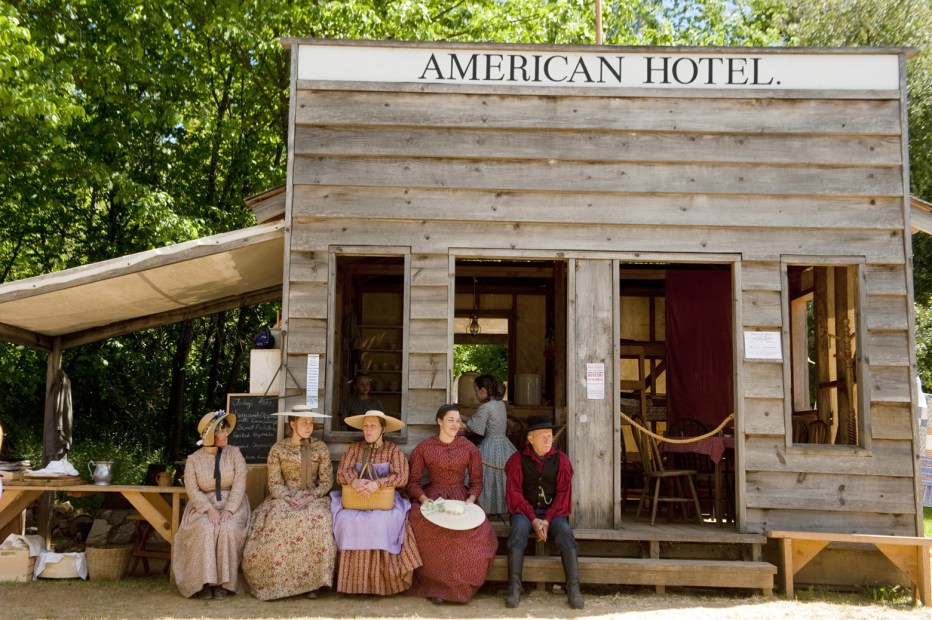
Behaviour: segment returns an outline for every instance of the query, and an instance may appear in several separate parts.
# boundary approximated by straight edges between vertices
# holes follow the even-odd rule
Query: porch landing
[[[768,539],[762,534],[743,534],[711,525],[675,523],[651,525],[627,520],[620,529],[574,529],[579,546],[580,581],[587,584],[652,585],[659,594],[668,586],[680,586],[751,589],[760,591],[764,596],[772,596],[777,567],[761,560],[761,549]],[[536,582],[541,589],[547,582],[562,583],[564,579],[561,561],[558,555],[551,555],[548,548],[535,542],[525,558],[523,576],[524,582]],[[507,556],[499,555],[493,561],[487,581],[507,581]],[[504,541],[508,536],[508,527],[499,521],[492,524],[502,543],[500,549],[504,554]]]

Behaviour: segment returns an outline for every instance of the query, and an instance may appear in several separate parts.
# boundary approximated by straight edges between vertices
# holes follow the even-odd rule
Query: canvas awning
[[[226,310],[281,298],[283,276],[284,222],[276,221],[35,277],[11,282],[0,285],[0,339],[50,351],[57,337],[63,349]]]

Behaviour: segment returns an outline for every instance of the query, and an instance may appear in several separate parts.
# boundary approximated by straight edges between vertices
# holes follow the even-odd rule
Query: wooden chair
[[[806,422],[799,418],[792,418],[792,429],[793,443],[808,443],[808,438],[809,428]]]
[[[644,477],[643,468],[641,462],[628,452],[627,446],[625,428],[629,429],[634,437],[633,427],[626,425],[622,425],[621,430],[621,484],[622,488],[621,513],[625,513],[628,500],[630,495],[635,494],[634,497],[639,498],[644,488]]]
[[[705,455],[697,453],[674,453],[668,455],[670,462],[676,469],[687,470],[694,470],[697,491],[700,498],[700,503],[709,508],[708,513],[713,514],[713,510],[715,494],[715,466],[713,461]],[[708,432],[708,429],[701,421],[691,418],[684,418],[669,423],[665,437],[686,438],[701,436]]]
[[[831,443],[830,438],[830,427],[824,420],[814,420],[808,424],[808,443],[817,444],[827,444]]]
[[[695,508],[698,522],[702,524],[702,514],[695,486],[694,477],[696,473],[694,470],[668,470],[664,469],[660,454],[655,440],[641,431],[637,426],[644,427],[644,420],[639,416],[633,416],[632,420],[638,425],[634,427],[634,433],[644,470],[644,488],[641,495],[635,518],[639,519],[640,513],[648,501],[648,493],[653,483],[653,496],[651,500],[651,526],[655,523],[657,507],[660,502],[682,506],[684,518],[688,517],[686,506],[691,502]],[[684,479],[691,495],[686,495],[683,484]],[[662,485],[673,489],[661,494]]]

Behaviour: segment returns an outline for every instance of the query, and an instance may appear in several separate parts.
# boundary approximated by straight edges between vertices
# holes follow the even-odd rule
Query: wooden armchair
[[[663,465],[656,441],[651,437],[643,433],[638,426],[644,427],[644,420],[639,416],[633,416],[632,420],[638,425],[633,427],[638,450],[640,454],[644,471],[644,486],[635,517],[638,521],[641,511],[650,500],[651,504],[651,526],[655,523],[658,504],[663,502],[682,506],[684,518],[688,518],[686,506],[691,503],[695,508],[698,522],[702,524],[702,515],[694,480],[696,470],[666,470]],[[649,501],[647,495],[653,485],[653,496]],[[684,481],[689,490],[689,496],[685,492]]]

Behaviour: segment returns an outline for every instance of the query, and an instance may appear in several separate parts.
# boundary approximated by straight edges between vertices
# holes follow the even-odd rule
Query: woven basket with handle
[[[356,510],[390,510],[394,504],[394,487],[382,487],[376,492],[367,497],[363,497],[350,485],[342,485],[342,504],[344,508]]]

